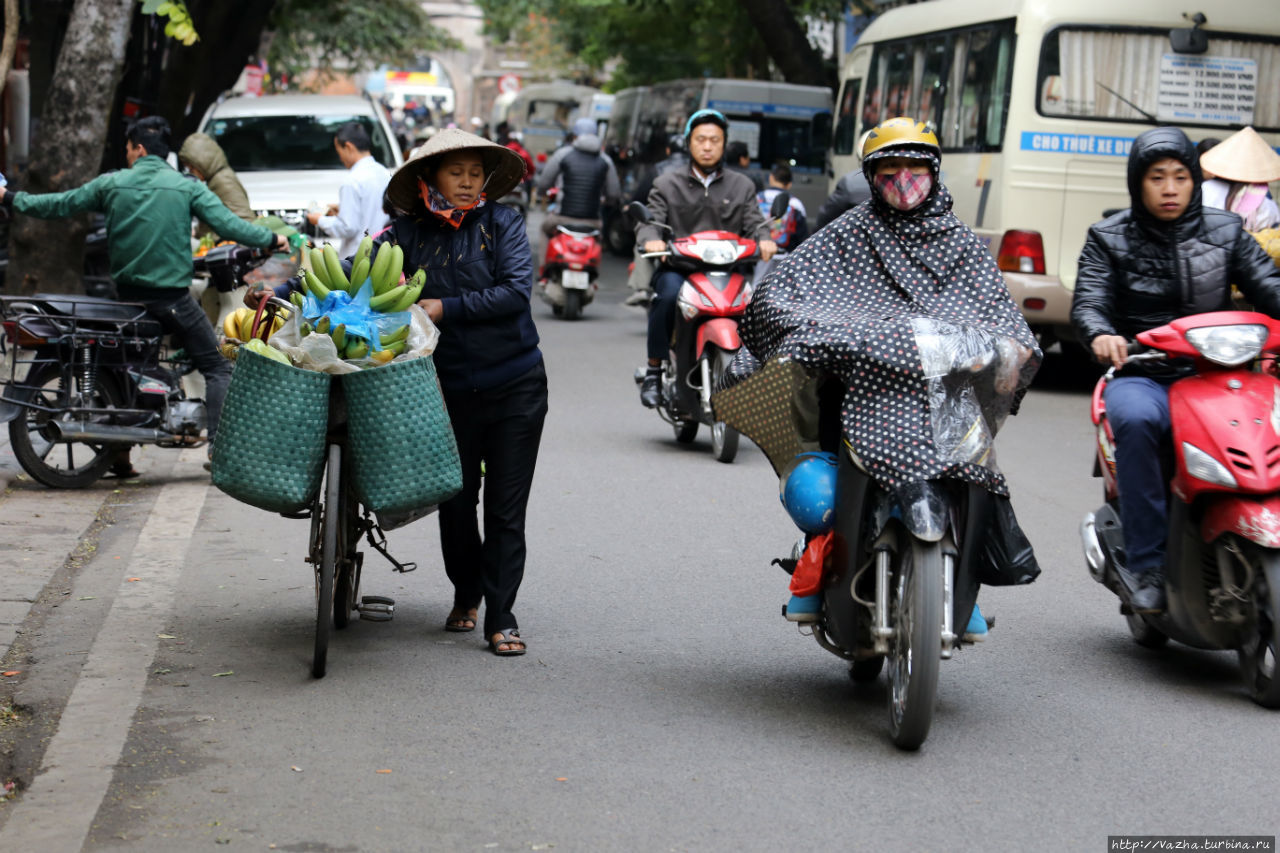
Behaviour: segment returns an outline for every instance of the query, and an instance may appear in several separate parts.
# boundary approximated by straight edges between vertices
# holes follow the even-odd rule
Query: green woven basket
[[[456,442],[431,358],[425,357],[346,374],[342,378],[348,414],[348,444],[353,464],[353,480],[359,500],[373,512],[402,512],[438,504],[455,495],[463,486]]]
[[[242,348],[237,357],[212,454],[212,481],[215,486],[239,501],[273,512],[294,513],[307,506],[317,495],[323,471],[328,417],[330,375],[288,366]]]

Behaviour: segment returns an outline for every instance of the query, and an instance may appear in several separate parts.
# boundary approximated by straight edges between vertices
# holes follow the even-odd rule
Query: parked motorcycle
[[[1119,513],[1114,440],[1102,394],[1115,369],[1110,370],[1099,380],[1091,400],[1098,445],[1094,474],[1103,478],[1106,503],[1083,519],[1080,532],[1090,576],[1115,593],[1134,639],[1143,646],[1160,647],[1170,638],[1200,649],[1236,649],[1249,696],[1261,706],[1280,709],[1280,675],[1277,671],[1280,637],[1280,379],[1250,367],[1261,354],[1280,351],[1280,322],[1254,312],[1228,311],[1189,316],[1138,335],[1133,360],[1192,358],[1196,373],[1174,382],[1168,390],[1173,442],[1165,568],[1166,610],[1159,614],[1135,614],[1130,602],[1138,580],[1126,570],[1122,521]]]
[[[597,279],[599,275],[601,257],[600,230],[571,225],[560,225],[548,243],[539,283],[539,292],[543,299],[551,305],[554,314],[568,320],[579,320],[584,306],[591,303],[598,288]]]
[[[660,387],[661,399],[656,412],[672,426],[678,443],[692,443],[701,423],[711,427],[712,450],[716,460],[730,464],[736,457],[740,439],[739,432],[713,416],[711,397],[741,346],[737,321],[745,311],[752,293],[751,269],[760,256],[757,242],[727,231],[704,231],[685,236],[673,236],[664,252],[643,253],[641,257],[664,258],[668,264],[686,277],[677,300],[677,310],[668,360],[664,362]],[[626,209],[637,221],[652,222],[652,217],[646,205],[634,200]],[[772,205],[772,216],[777,217],[786,211],[790,196],[782,192]],[[634,373],[637,386],[644,380],[644,366]]]
[[[12,449],[22,469],[40,483],[55,488],[86,488],[109,469],[118,451],[138,443],[179,448],[203,446],[207,418],[204,400],[187,398],[181,378],[195,369],[188,359],[176,357],[166,348],[166,333],[142,305],[80,295],[38,294],[31,296],[0,297],[0,314],[6,346],[11,347],[10,373],[0,400],[0,423],[7,422]],[[231,287],[271,256],[269,251],[228,244],[194,260],[196,269]]]

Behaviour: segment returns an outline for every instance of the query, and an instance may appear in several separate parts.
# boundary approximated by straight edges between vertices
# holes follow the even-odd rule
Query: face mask
[[[909,169],[903,168],[895,173],[887,175],[876,175],[874,179],[875,185],[881,196],[887,204],[901,211],[909,211],[920,205],[930,194],[933,184],[932,174],[913,175]]]

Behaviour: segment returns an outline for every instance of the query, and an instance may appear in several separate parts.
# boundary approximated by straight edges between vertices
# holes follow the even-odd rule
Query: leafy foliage
[[[542,41],[537,36],[540,28],[548,29],[564,60],[563,72],[583,71],[598,74],[612,58],[621,60],[606,88],[615,89],[689,76],[768,77],[769,56],[752,20],[744,14],[737,0],[477,0],[485,16],[486,33],[501,42],[514,41],[533,49]],[[800,18],[808,16],[833,21],[841,15],[844,0],[776,0]],[[533,57],[536,68],[540,58]]]
[[[278,79],[281,72],[293,78],[300,71],[317,69],[321,77],[330,76],[336,71],[347,72],[373,68],[385,63],[406,68],[415,67],[429,52],[458,46],[456,40],[444,30],[434,25],[416,0],[383,0],[359,2],[348,0],[276,0],[269,24],[272,35],[267,57]]]
[[[164,28],[165,35],[183,43],[189,47],[199,40],[189,12],[183,0],[140,0],[143,13],[169,17],[169,21]]]

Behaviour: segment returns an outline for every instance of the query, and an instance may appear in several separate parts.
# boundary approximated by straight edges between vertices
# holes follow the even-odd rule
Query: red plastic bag
[[[823,575],[833,544],[834,530],[811,538],[791,575],[790,591],[794,596],[803,597],[813,595],[819,592]]]

